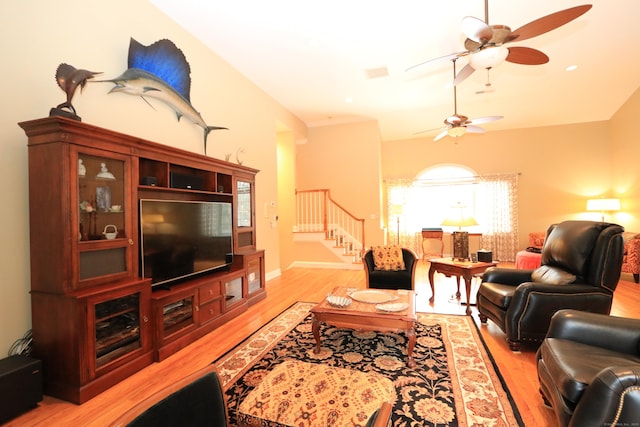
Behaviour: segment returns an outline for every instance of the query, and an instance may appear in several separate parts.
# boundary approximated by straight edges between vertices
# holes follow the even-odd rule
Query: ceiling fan
[[[508,48],[503,45],[511,42],[527,40],[555,29],[577,18],[587,12],[593,6],[589,4],[577,6],[550,14],[528,23],[513,31],[507,25],[489,25],[488,10],[488,0],[485,0],[485,20],[469,16],[463,17],[462,24],[463,33],[467,38],[464,44],[466,50],[432,59],[408,68],[407,71],[436,60],[457,58],[470,55],[469,63],[459,72],[454,81],[455,86],[467,78],[477,69],[493,67],[504,61],[525,65],[539,65],[549,62],[549,57],[539,50],[527,47],[516,46]]]
[[[472,119],[470,119],[466,116],[457,113],[457,92],[455,84],[453,87],[454,101],[454,114],[446,118],[444,121],[445,126],[416,133],[416,135],[442,129],[442,130],[433,140],[437,141],[448,135],[455,138],[462,136],[467,132],[474,133],[484,133],[486,130],[476,125],[479,124],[488,123],[502,119],[504,116],[489,116]],[[453,64],[453,77],[456,78],[456,62],[458,58],[454,57],[452,60]]]

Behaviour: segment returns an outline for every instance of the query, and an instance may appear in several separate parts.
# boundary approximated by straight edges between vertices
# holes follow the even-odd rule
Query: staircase
[[[335,255],[342,268],[363,268],[361,263],[364,245],[364,219],[357,218],[332,199],[329,189],[319,189],[317,190],[296,190],[296,224],[294,228],[294,241],[316,241],[324,246]]]

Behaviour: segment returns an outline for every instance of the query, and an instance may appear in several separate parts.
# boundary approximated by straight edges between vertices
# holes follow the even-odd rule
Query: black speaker
[[[43,396],[43,382],[41,361],[30,357],[18,355],[14,355],[4,359],[0,360],[0,424],[5,422],[37,406],[37,403],[41,401]]]
[[[173,188],[178,188],[198,190],[203,190],[203,182],[202,178],[196,175],[184,174],[174,172],[170,172],[170,186]]]

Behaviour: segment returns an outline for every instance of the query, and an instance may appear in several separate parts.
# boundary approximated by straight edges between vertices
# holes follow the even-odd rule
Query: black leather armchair
[[[552,315],[560,309],[571,308],[584,311],[609,314],[614,292],[619,280],[623,255],[623,227],[610,223],[587,221],[566,221],[549,227],[542,251],[541,266],[546,266],[559,274],[569,274],[575,276],[569,284],[556,284],[540,279],[536,282],[532,276],[535,270],[522,270],[496,267],[488,269],[485,273],[477,295],[477,304],[481,322],[485,323],[489,318],[505,333],[511,349],[517,352],[522,341],[541,342],[545,338]]]
[[[406,248],[402,248],[403,259],[405,267],[405,270],[375,270],[375,264],[372,249],[366,251],[363,257],[363,261],[366,279],[367,288],[388,289],[400,289],[413,290],[415,282],[415,271],[418,261],[417,255],[411,250]]]
[[[111,424],[111,427],[126,427],[201,426],[208,425],[221,427],[229,425],[226,403],[223,391],[214,365],[210,365],[184,378],[144,400],[123,414]]]
[[[537,351],[537,367],[541,393],[545,402],[554,409],[559,426],[583,427],[596,426],[632,426],[640,423],[640,319],[623,318],[571,310],[562,310],[553,315],[547,336]]]

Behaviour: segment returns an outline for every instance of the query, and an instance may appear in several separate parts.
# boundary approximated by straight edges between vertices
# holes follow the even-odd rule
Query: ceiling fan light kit
[[[447,135],[456,138],[454,137],[459,137],[464,135],[467,131],[466,127],[462,126],[458,126],[460,127],[452,127],[446,130],[447,134]]]
[[[492,68],[504,62],[509,54],[509,49],[503,46],[496,46],[483,49],[471,55],[469,62],[475,70],[482,69]]]

